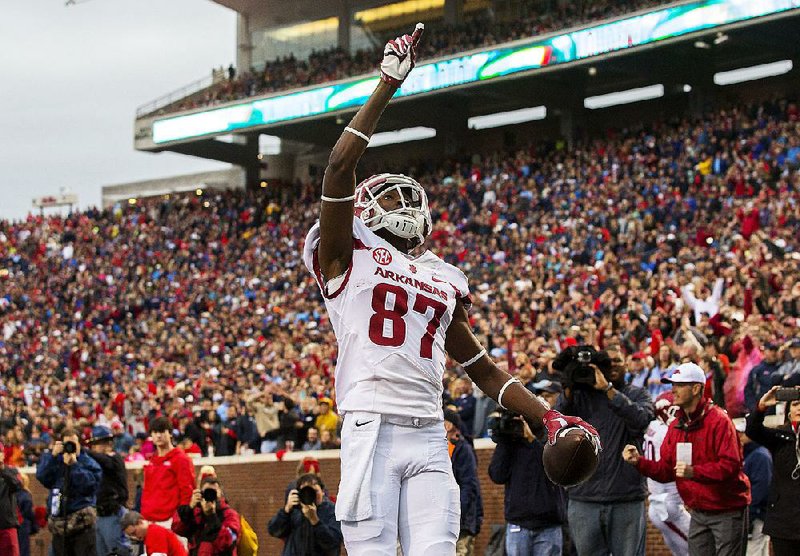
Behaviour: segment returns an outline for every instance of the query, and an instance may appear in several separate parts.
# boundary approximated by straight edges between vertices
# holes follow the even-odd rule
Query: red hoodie
[[[661,447],[661,458],[659,462],[641,458],[637,466],[640,473],[659,482],[666,483],[675,481],[681,497],[688,509],[706,511],[733,511],[749,506],[751,499],[749,481],[743,471],[743,452],[734,425],[725,411],[703,399],[689,420],[683,410],[679,410],[677,418],[671,423]],[[692,443],[692,457],[693,479],[676,478],[675,473],[677,445],[680,441]]]
[[[171,518],[179,505],[189,503],[194,489],[195,481],[194,467],[192,461],[181,449],[176,447],[163,456],[153,455],[148,464],[143,467],[144,475],[144,481],[141,500],[141,514],[147,521],[162,522]]]

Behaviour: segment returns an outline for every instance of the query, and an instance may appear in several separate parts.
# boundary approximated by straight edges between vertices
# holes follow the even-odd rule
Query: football
[[[563,436],[559,436],[554,444],[546,444],[543,453],[543,464],[546,475],[553,483],[565,487],[575,486],[589,479],[594,473],[598,465],[599,457],[594,444],[586,431],[576,428],[566,432]]]

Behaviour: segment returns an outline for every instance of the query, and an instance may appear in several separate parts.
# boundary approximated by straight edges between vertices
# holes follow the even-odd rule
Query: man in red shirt
[[[167,528],[171,526],[172,516],[180,505],[189,504],[195,485],[195,475],[192,460],[179,448],[173,446],[172,439],[172,425],[166,417],[158,417],[151,422],[150,434],[157,451],[144,468],[144,481],[141,502],[141,513],[145,520],[157,523]]]
[[[641,474],[662,483],[675,481],[679,493],[690,512],[689,553],[693,556],[741,556],[745,550],[747,538],[747,508],[751,499],[750,484],[743,470],[743,452],[734,426],[726,412],[704,398],[705,372],[695,363],[684,363],[673,372],[671,377],[662,378],[662,382],[672,383],[674,404],[679,407],[677,417],[670,425],[660,450],[661,460],[655,461],[642,457],[635,446],[627,444],[622,454],[625,461],[635,466]]]
[[[126,536],[144,543],[146,553],[150,556],[188,556],[188,552],[177,535],[171,531],[159,525],[152,523],[145,519],[138,512],[130,511],[121,518],[121,526]]]

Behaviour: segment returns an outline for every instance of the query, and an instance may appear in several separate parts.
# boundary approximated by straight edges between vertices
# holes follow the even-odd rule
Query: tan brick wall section
[[[281,541],[268,536],[265,525],[284,503],[283,494],[288,483],[294,479],[298,461],[305,453],[286,454],[291,461],[276,461],[274,456],[255,456],[247,458],[217,458],[213,460],[198,460],[195,469],[199,473],[200,464],[208,463],[214,465],[231,505],[246,517],[258,534],[261,547],[259,553],[263,556],[280,555]],[[485,515],[483,529],[476,542],[476,556],[482,556],[493,524],[503,523],[503,488],[491,482],[487,473],[492,452],[491,448],[477,449],[480,480],[484,502]],[[336,494],[340,472],[338,456],[328,459],[335,453],[319,453],[322,477],[331,493]],[[665,548],[659,532],[648,523],[647,544],[647,554],[651,556],[667,556],[671,553]],[[43,531],[32,538],[32,556],[46,556],[49,534]],[[31,476],[31,488],[36,506],[45,504],[46,490]],[[133,469],[129,469],[129,478],[131,501],[134,493]],[[25,472],[34,473],[34,469],[26,469]]]

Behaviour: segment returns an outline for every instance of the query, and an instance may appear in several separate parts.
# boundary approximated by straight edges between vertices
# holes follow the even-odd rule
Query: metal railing
[[[200,91],[209,87],[218,81],[215,77],[215,73],[196,80],[178,89],[163,95],[147,103],[136,108],[136,117],[140,118],[154,113],[160,109],[180,100],[188,97]]]

